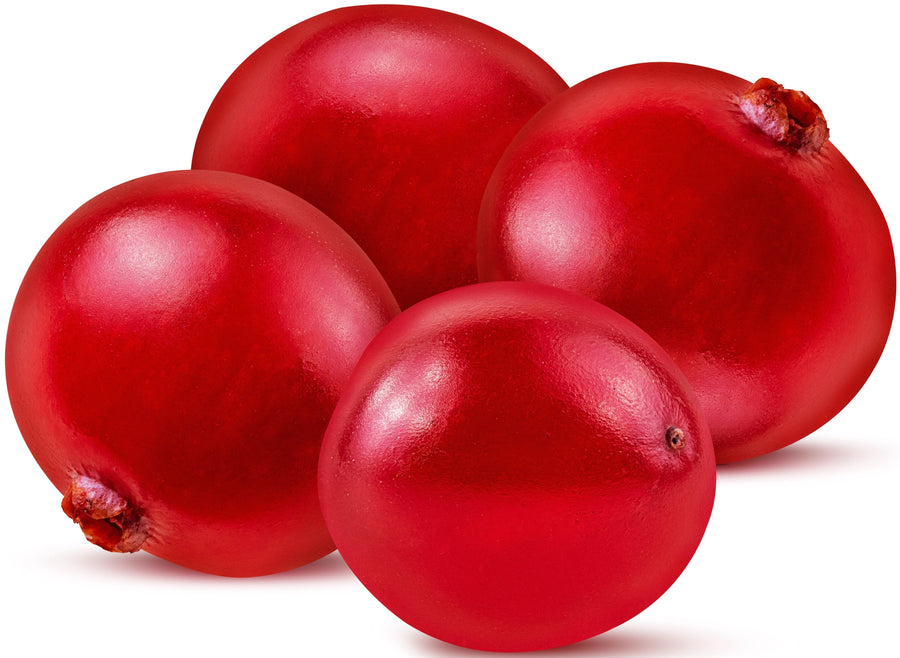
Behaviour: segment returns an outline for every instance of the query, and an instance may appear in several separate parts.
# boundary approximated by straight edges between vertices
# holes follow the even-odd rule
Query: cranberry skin
[[[588,638],[629,619],[654,601],[673,583],[694,554],[712,512],[716,465],[710,437],[685,379],[662,349],[628,320],[586,297],[536,284],[503,281],[463,287],[432,297],[399,314],[367,348],[340,400],[323,439],[319,471],[320,495],[326,522],[345,561],[371,593],[407,623],[443,641],[481,650],[518,651],[555,647]]]
[[[340,392],[365,345],[399,309],[373,264],[345,233],[312,205],[269,183],[226,172],[179,171],[156,174],[126,183],[96,196],[67,219],[41,249],[23,280],[11,314],[6,351],[8,391],[16,420],[36,460],[60,492],[67,492],[63,508],[80,522],[90,540],[112,550],[133,551],[141,547],[162,558],[200,571],[232,576],[259,575],[297,567],[334,550],[317,502],[316,470],[321,437]],[[96,518],[98,507],[112,509],[107,518]]]
[[[800,92],[787,92],[791,126],[799,128],[796,140],[776,141],[770,134],[775,124],[741,110],[751,83],[720,71],[685,64],[650,63],[623,67],[590,78],[557,97],[525,127],[503,157],[486,191],[479,227],[479,263],[481,280],[526,280],[555,285],[590,296],[627,316],[654,337],[673,357],[696,390],[711,430],[719,463],[743,460],[778,449],[811,433],[841,410],[861,388],[881,355],[892,321],[896,284],[893,249],[885,219],[867,186],[829,140],[819,108]],[[753,86],[753,94],[765,93],[766,79]],[[767,101],[756,107],[763,115],[775,106]]]
[[[274,182],[312,202],[351,234],[378,266],[404,308],[434,293],[477,281],[476,240],[478,211],[484,189],[493,168],[509,141],[537,110],[568,86],[542,59],[510,37],[476,21],[439,10],[409,6],[373,5],[336,9],[303,21],[264,44],[235,70],[211,104],[196,139],[193,167],[234,171]]]

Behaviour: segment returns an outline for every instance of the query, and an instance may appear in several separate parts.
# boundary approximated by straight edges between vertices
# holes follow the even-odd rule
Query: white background
[[[675,585],[643,614],[600,637],[548,653],[563,656],[649,657],[898,656],[898,645],[900,442],[897,417],[900,358],[896,333],[866,387],[837,418],[810,437],[779,453],[719,469],[718,497],[708,531],[695,558]],[[285,28],[338,4],[323,2],[200,2],[159,0],[153,3],[37,1],[4,5],[0,19],[0,130],[0,228],[0,305],[3,333],[18,283],[43,241],[78,205],[111,186],[145,174],[189,167],[193,141],[207,107],[224,79],[251,51]],[[89,544],[58,508],[61,498],[33,461],[18,432],[4,394],[0,404],[0,587],[6,610],[0,617],[0,654],[14,655],[103,655],[458,656],[476,655],[426,637],[391,615],[354,579],[337,554],[290,573],[240,581],[190,572],[145,554],[112,556]],[[869,184],[896,235],[900,235],[896,64],[900,57],[889,3],[856,1],[850,3],[786,2],[582,2],[501,3],[449,1],[421,3],[467,15],[508,33],[541,55],[571,84],[615,66],[650,60],[683,61],[722,69],[750,80],[765,76],[808,93],[824,110],[834,142]]]

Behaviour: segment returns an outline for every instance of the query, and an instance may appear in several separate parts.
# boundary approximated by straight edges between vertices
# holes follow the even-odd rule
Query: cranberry
[[[896,287],[894,255],[885,218],[863,180],[830,141],[823,113],[809,97],[763,78],[754,84],[720,71],[686,64],[648,63],[623,67],[591,77],[555,98],[521,132],[504,155],[488,186],[480,220],[480,275],[484,281],[510,279],[541,282],[580,292],[617,310],[641,326],[671,354],[697,392],[721,462],[741,460],[779,449],[811,433],[841,410],[860,389],[878,361],[891,327]]]
[[[430,298],[401,313],[370,343],[342,395],[322,443],[319,477],[323,514],[343,559],[375,597],[409,624],[444,641],[482,650],[519,651],[556,647],[599,634],[641,612],[672,584],[691,559],[710,518],[715,488],[714,446],[688,383],[667,354],[632,322],[581,295],[530,283],[503,282],[465,286]]]
[[[152,175],[110,189],[83,205],[61,225],[39,252],[21,284],[10,319],[6,356],[8,391],[17,422],[37,462],[64,497],[63,510],[79,524],[89,540],[111,551],[132,552],[141,549],[181,565],[219,575],[250,576],[291,569],[334,550],[319,508],[316,486],[318,451],[324,429],[341,390],[365,345],[399,309],[387,286],[360,248],[320,211],[276,185],[231,173],[183,171]]]
[[[368,5],[335,9],[299,23],[261,46],[234,71],[212,102],[196,139],[193,167],[228,170],[265,179],[291,190],[323,210],[359,243],[383,273],[403,308],[441,290],[476,282],[476,227],[480,201],[493,167],[511,138],[537,110],[568,85],[538,56],[508,36],[474,20],[435,9],[396,5]]]

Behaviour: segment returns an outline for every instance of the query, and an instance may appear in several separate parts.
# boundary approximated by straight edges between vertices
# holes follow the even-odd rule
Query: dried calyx
[[[745,116],[765,133],[778,142],[804,153],[817,152],[827,140],[829,133],[824,116],[818,105],[802,92],[788,89],[768,78],[760,78],[739,98],[739,105]]]
[[[674,426],[669,426],[666,432],[666,441],[669,447],[674,451],[679,452],[685,448],[685,438],[683,430]]]
[[[62,508],[68,516],[78,523],[88,540],[109,551],[130,553],[138,551],[148,536],[146,521],[132,504],[113,489],[91,478],[79,475],[72,480],[62,502]]]

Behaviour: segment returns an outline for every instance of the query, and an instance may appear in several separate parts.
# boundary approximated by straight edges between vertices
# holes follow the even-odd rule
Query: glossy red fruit
[[[867,186],[829,140],[823,113],[807,96],[765,79],[753,84],[725,73],[687,64],[650,63],[623,67],[590,78],[557,97],[526,126],[502,158],[485,194],[479,237],[480,274],[483,280],[528,280],[561,286],[605,303],[641,326],[672,355],[697,393],[711,430],[719,462],[742,460],[778,449],[812,432],[841,410],[863,385],[881,355],[891,325],[896,286],[893,250],[885,219]]]
[[[505,34],[465,17],[433,9],[398,5],[364,5],[333,10],[303,21],[264,44],[235,70],[213,101],[199,132],[192,161],[195,168],[220,169],[256,176],[287,188],[319,207],[350,233],[379,267],[403,308],[434,293],[476,281],[476,228],[479,205],[490,173],[510,139],[539,108],[568,86],[541,58]]]
[[[516,651],[554,647],[585,639],[626,621],[657,599],[682,572],[697,547],[712,511],[716,467],[710,438],[685,379],[662,349],[631,322],[586,297],[536,284],[507,282],[472,285],[437,295],[401,313],[367,347],[338,404],[323,441],[319,472],[320,495],[326,522],[345,561],[371,593],[407,623],[443,641],[481,650]]]
[[[383,279],[358,246],[326,216],[301,199],[269,183],[225,172],[181,171],[153,175],[120,185],[90,200],[65,221],[41,249],[22,282],[11,315],[6,350],[7,386],[18,425],[37,462],[64,496],[63,507],[94,543],[113,551],[133,552],[141,548],[162,558],[197,570],[232,576],[253,576],[297,567],[334,550],[318,505],[315,474],[321,437],[340,392],[365,345],[399,309]]]

